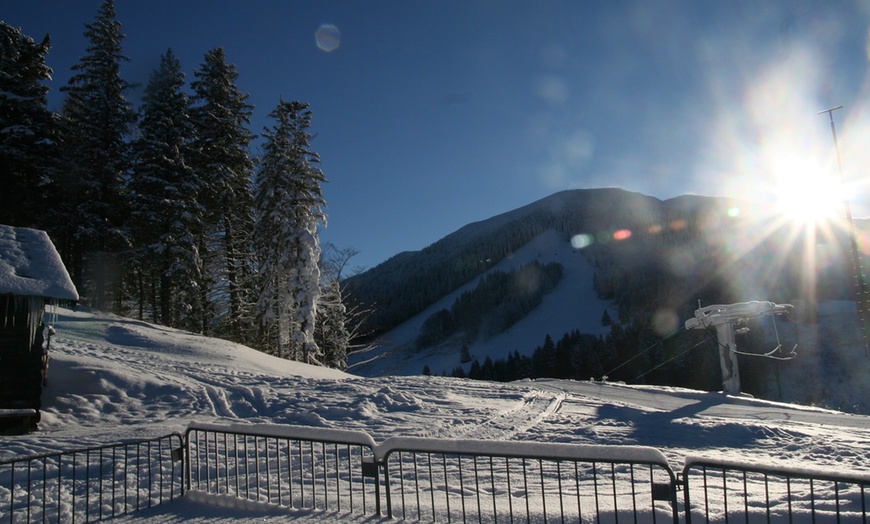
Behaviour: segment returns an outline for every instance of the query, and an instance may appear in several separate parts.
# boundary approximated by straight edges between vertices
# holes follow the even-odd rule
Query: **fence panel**
[[[41,522],[67,522],[101,520],[159,504],[183,495],[183,465],[177,452],[182,448],[182,437],[177,433],[153,439],[26,457],[0,463],[0,517],[0,522],[18,523]]]
[[[343,513],[380,514],[380,484],[377,470],[374,466],[373,440],[365,433],[331,429],[290,426],[261,426],[257,425],[227,426],[193,423],[187,430],[188,488],[213,494],[231,496],[298,509],[328,510]]]
[[[577,522],[590,520],[597,522],[677,522],[676,479],[665,458],[657,449],[629,446],[590,446],[544,443],[475,441],[453,441],[413,438],[392,438],[382,443],[377,450],[383,457],[388,516],[405,520],[440,522]]]
[[[690,457],[686,461],[682,476],[684,485],[686,521],[706,522],[787,523],[867,523],[870,519],[870,475],[849,474],[804,468],[793,468]]]

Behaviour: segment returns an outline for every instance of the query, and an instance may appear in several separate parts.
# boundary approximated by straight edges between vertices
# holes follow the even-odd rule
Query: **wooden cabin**
[[[38,421],[43,384],[46,319],[46,306],[53,307],[60,303],[75,303],[79,298],[75,287],[53,243],[44,231],[33,229],[0,225],[0,432],[15,432],[19,429],[32,429]]]

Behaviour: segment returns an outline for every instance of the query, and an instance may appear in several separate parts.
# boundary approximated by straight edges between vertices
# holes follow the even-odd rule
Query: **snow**
[[[33,229],[0,225],[0,294],[40,297],[59,300],[78,301],[78,294],[59,256],[47,234],[43,231]]]
[[[288,433],[288,425],[313,436],[334,430],[346,436],[368,433],[378,447],[390,438],[392,444],[454,446],[463,445],[504,451],[517,449],[534,454],[578,444],[605,457],[614,452],[603,446],[620,445],[641,457],[667,461],[675,471],[681,469],[687,457],[728,460],[786,468],[818,468],[865,477],[870,474],[870,417],[816,408],[682,389],[594,382],[548,380],[493,383],[441,377],[416,376],[368,378],[279,359],[233,343],[93,311],[59,308],[39,431],[27,435],[2,438],[0,460],[185,431],[190,426],[232,428],[256,432]],[[189,493],[185,498],[116,520],[120,522],[218,522],[231,519],[254,522],[285,519],[290,510],[223,497]],[[291,515],[297,520],[326,521],[332,516],[295,510]],[[334,515],[352,522],[377,522],[378,517]]]
[[[437,439],[413,437],[390,437],[374,449],[376,457],[382,458],[384,454],[380,449],[393,449],[407,451],[417,451],[450,454],[471,454],[501,456],[522,456],[530,458],[541,458],[560,457],[579,460],[609,462],[626,462],[668,465],[668,461],[661,451],[654,448],[639,446],[628,446],[582,445],[546,442],[532,442],[498,441],[474,439]]]
[[[375,351],[362,357],[367,360],[383,355],[403,354],[405,358],[376,359],[353,370],[367,376],[384,374],[419,374],[427,364],[435,375],[449,373],[460,364],[459,349],[461,342],[449,341],[441,346],[418,352],[414,347],[414,342],[425,320],[441,309],[449,309],[459,296],[477,286],[480,280],[495,271],[510,272],[536,260],[542,264],[554,262],[561,264],[564,270],[562,280],[552,292],[543,296],[542,304],[505,332],[491,338],[479,340],[470,345],[471,357],[482,361],[488,356],[494,359],[505,359],[515,351],[527,355],[544,342],[546,333],[556,339],[573,330],[596,335],[605,335],[609,328],[602,326],[601,318],[605,309],[615,318],[618,312],[610,302],[599,298],[593,287],[593,268],[579,251],[559,233],[549,229],[478,277],[439,300],[411,319],[386,334]]]

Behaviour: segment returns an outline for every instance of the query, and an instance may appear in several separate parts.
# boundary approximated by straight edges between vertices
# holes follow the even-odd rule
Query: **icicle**
[[[58,313],[58,301],[54,299],[49,299],[46,305],[46,308],[48,315],[47,323],[52,325],[57,323]]]
[[[29,344],[28,348],[31,348],[35,342],[37,331],[43,319],[45,304],[44,298],[38,297],[31,297],[26,297],[27,305],[27,326],[29,329]]]
[[[14,317],[13,306],[14,304],[12,295],[6,295],[5,315],[3,319],[3,326],[4,328],[8,327],[10,318],[13,318],[13,324],[14,322]]]

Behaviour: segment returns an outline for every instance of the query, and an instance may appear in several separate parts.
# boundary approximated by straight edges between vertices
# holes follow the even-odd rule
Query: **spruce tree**
[[[247,149],[254,136],[248,129],[253,106],[247,103],[248,95],[241,92],[236,85],[238,74],[233,66],[228,64],[222,47],[207,52],[199,69],[194,72],[196,79],[190,84],[193,91],[190,114],[194,129],[191,164],[205,185],[201,200],[206,209],[206,234],[202,241],[202,253],[210,255],[207,260],[209,271],[215,278],[210,295],[216,297],[217,317],[221,320],[217,333],[239,342],[251,342],[255,301],[252,278],[254,270],[251,232],[253,228],[253,205],[251,191],[253,164]]]
[[[297,101],[287,102],[282,99],[270,115],[276,122],[273,128],[264,130],[264,153],[259,166],[255,190],[255,207],[256,211],[255,240],[259,264],[259,294],[258,309],[270,340],[268,344],[279,356],[310,363],[319,363],[322,357],[314,338],[317,301],[320,295],[318,262],[320,251],[317,226],[326,222],[321,186],[326,180],[321,170],[316,167],[320,157],[309,148],[312,136],[309,131],[311,116],[308,105]]]
[[[55,154],[56,130],[52,115],[48,110],[46,96],[49,88],[42,83],[50,80],[51,70],[45,63],[45,56],[51,46],[48,35],[39,43],[0,20],[0,189],[0,223],[13,225],[46,228],[47,200],[46,196],[51,180],[51,161]]]
[[[63,109],[63,148],[65,175],[59,183],[65,196],[63,212],[66,226],[63,230],[60,248],[80,293],[98,308],[108,306],[110,298],[120,301],[117,254],[128,246],[128,236],[125,227],[126,195],[123,180],[129,170],[129,145],[127,138],[136,115],[124,94],[129,85],[120,77],[120,63],[128,59],[122,54],[121,42],[123,38],[112,0],[105,0],[100,6],[95,22],[86,25],[85,35],[89,42],[86,53],[72,69],[76,72],[62,90],[66,93]]]
[[[153,72],[145,89],[141,111],[140,136],[134,144],[136,162],[130,184],[132,191],[132,222],[135,226],[136,253],[133,258],[134,268],[143,277],[138,281],[146,283],[139,291],[142,295],[148,287],[156,289],[152,302],[155,319],[167,325],[201,331],[203,314],[200,290],[204,280],[198,242],[202,227],[202,209],[197,200],[203,186],[187,163],[189,143],[192,129],[188,113],[188,100],[183,91],[184,78],[179,61],[169,49],[162,58],[159,68]]]

